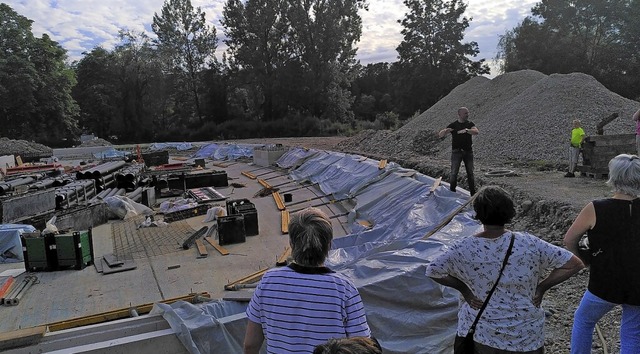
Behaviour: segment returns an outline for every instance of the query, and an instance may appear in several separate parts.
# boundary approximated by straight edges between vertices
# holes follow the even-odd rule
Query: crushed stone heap
[[[0,156],[5,155],[36,156],[51,156],[53,152],[52,149],[44,145],[38,143],[21,140],[12,140],[3,136],[0,140]]]
[[[97,138],[95,139],[82,142],[79,147],[85,147],[104,146],[112,146],[113,144],[106,140],[101,138]]]
[[[640,107],[640,103],[622,97],[610,91],[591,76],[580,73],[547,75],[531,70],[522,70],[501,75],[492,79],[476,77],[457,87],[433,106],[395,131],[365,131],[339,144],[338,148],[344,151],[356,151],[401,158],[409,158],[416,154],[439,159],[448,159],[450,154],[450,136],[443,140],[435,139],[435,133],[457,119],[457,109],[462,106],[469,107],[471,119],[478,127],[480,134],[474,137],[474,157],[485,162],[500,163],[514,161],[542,161],[560,163],[568,161],[568,148],[573,119],[580,119],[587,136],[595,134],[596,124],[616,111],[620,117],[604,127],[604,134],[632,134],[636,130],[631,116]]]

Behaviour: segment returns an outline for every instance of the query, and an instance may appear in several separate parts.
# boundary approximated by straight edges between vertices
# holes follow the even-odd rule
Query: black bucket
[[[285,203],[289,203],[292,202],[292,194],[290,193],[286,193],[282,196],[284,197],[284,201]]]

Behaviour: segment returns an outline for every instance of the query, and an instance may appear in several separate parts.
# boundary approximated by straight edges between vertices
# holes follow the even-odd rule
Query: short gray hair
[[[301,265],[308,266],[319,266],[323,264],[329,252],[333,236],[333,231],[330,219],[325,213],[316,208],[306,208],[292,215],[289,224],[289,233],[290,243],[292,250],[292,257],[295,262]]]
[[[620,154],[609,161],[609,178],[606,183],[613,188],[614,192],[622,193],[632,196],[636,196],[640,195],[640,159],[637,155]]]

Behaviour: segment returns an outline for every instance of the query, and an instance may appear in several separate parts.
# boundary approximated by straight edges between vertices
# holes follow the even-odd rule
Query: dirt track
[[[592,200],[610,195],[610,189],[605,184],[605,180],[586,177],[564,178],[564,172],[540,166],[514,163],[493,163],[476,159],[476,185],[497,184],[510,191],[518,204],[518,214],[515,222],[509,227],[514,230],[526,230],[556,245],[560,245],[563,235],[583,206]],[[588,278],[587,270],[583,270],[576,276],[549,291],[545,297],[543,305],[547,313],[545,349],[547,353],[568,353],[573,315],[586,286]],[[449,161],[432,159],[417,154],[399,159],[387,156],[378,156],[362,151],[342,151],[396,162],[403,166],[434,177],[443,176],[446,181],[449,169]],[[312,137],[304,138],[259,139],[235,141],[245,143],[271,143],[328,150],[341,151],[336,145],[347,138],[340,137]],[[619,352],[619,334],[620,312],[616,311],[602,319],[599,324],[608,347],[609,353]],[[515,176],[505,177],[487,177],[485,173],[497,170],[507,170],[515,172]],[[600,340],[595,338],[593,353],[604,353]],[[464,180],[460,187],[466,187]]]

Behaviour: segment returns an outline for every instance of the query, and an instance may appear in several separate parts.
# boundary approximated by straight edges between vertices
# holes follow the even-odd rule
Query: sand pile
[[[586,135],[595,135],[595,127],[601,120],[617,111],[620,117],[603,128],[605,134],[632,134],[636,129],[631,115],[640,107],[640,103],[622,97],[610,91],[591,76],[579,73],[546,75],[533,70],[523,70],[502,75],[490,80],[483,77],[476,77],[459,86],[429,109],[413,119],[395,132],[383,131],[366,131],[338,145],[339,149],[346,151],[358,151],[407,158],[417,154],[447,160],[450,153],[450,136],[443,140],[433,139],[433,135],[457,118],[457,108],[464,105],[470,109],[470,118],[479,128],[480,134],[474,138],[474,154],[476,159],[491,162],[525,161],[542,160],[552,162],[567,162],[572,119],[581,119]]]
[[[44,145],[38,143],[21,140],[12,140],[5,137],[1,137],[0,140],[0,155],[10,155],[31,156],[51,156],[53,152],[52,149]]]

